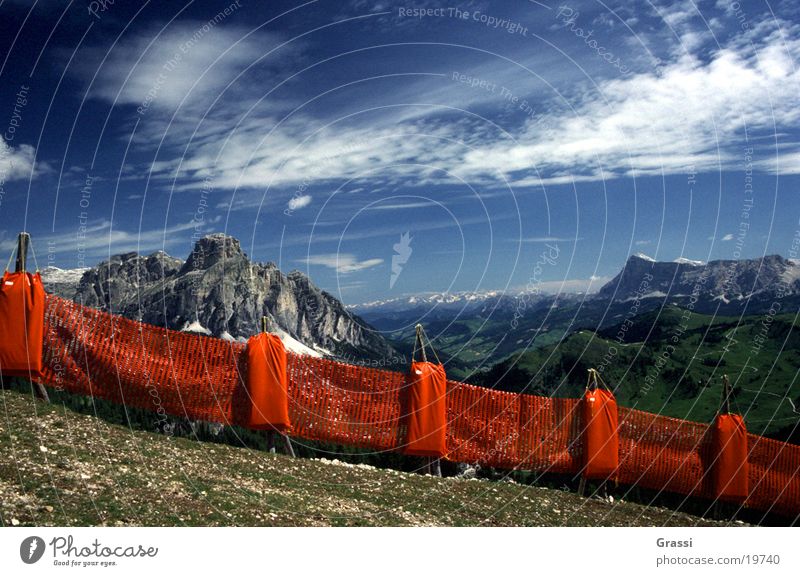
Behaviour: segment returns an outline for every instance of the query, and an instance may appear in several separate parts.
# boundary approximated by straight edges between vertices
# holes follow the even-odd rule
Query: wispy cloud
[[[318,265],[335,270],[340,274],[347,274],[371,268],[381,264],[385,261],[379,258],[375,258],[363,260],[359,260],[353,254],[341,253],[339,254],[321,254],[308,257],[299,261],[307,265]]]
[[[797,88],[800,81],[800,72],[793,64],[800,55],[800,29],[787,23],[781,30],[759,27],[747,34],[747,42],[737,41],[716,51],[707,59],[688,53],[662,67],[658,73],[642,73],[598,83],[596,91],[585,96],[568,111],[550,116],[544,126],[532,123],[516,142],[498,145],[489,150],[473,150],[465,155],[464,171],[484,174],[493,168],[508,172],[521,172],[536,167],[544,171],[572,166],[576,177],[599,179],[601,169],[607,178],[621,175],[675,173],[685,172],[689,167],[699,171],[742,167],[741,143],[744,139],[746,125],[748,136],[792,127],[800,117],[800,99]]]
[[[240,85],[231,83],[236,76],[279,44],[281,37],[273,33],[248,34],[249,30],[229,23],[209,27],[206,21],[177,21],[164,28],[152,27],[137,34],[127,35],[108,52],[106,46],[87,47],[82,53],[75,71],[87,81],[94,80],[90,96],[118,105],[128,104],[140,108],[139,112],[173,111],[178,105],[206,107],[226,90],[230,90],[233,99],[241,98]],[[277,65],[277,59],[261,61],[261,69],[268,64]]]
[[[491,109],[502,113],[505,104],[488,91],[475,90],[447,76],[459,70],[380,85],[328,113],[309,100],[286,114],[286,103],[271,95],[253,109],[249,107],[265,94],[257,84],[231,80],[255,62],[260,74],[281,59],[258,60],[279,42],[277,36],[248,36],[234,26],[215,29],[170,72],[152,100],[152,106],[172,109],[185,98],[202,113],[202,119],[172,117],[166,140],[175,147],[163,147],[158,160],[149,167],[157,178],[181,178],[177,188],[187,188],[212,175],[215,188],[270,190],[306,182],[350,181],[359,183],[381,178],[399,178],[420,185],[459,181],[487,186],[509,183],[516,188],[567,184],[636,175],[658,175],[742,168],[742,141],[762,134],[791,130],[800,121],[800,70],[793,65],[800,57],[800,26],[781,21],[753,22],[750,29],[725,39],[713,51],[696,32],[697,14],[690,1],[676,6],[658,9],[658,15],[680,39],[680,50],[671,50],[657,70],[643,68],[622,77],[597,76],[589,87],[555,98],[539,80],[521,83],[518,96],[541,104],[533,115],[507,132],[478,113]],[[134,37],[115,47],[98,77],[94,95],[113,102],[137,105],[146,99],[167,60],[200,23],[182,23],[158,35]],[[463,71],[504,85],[525,74],[519,63],[495,59]],[[783,150],[786,162],[753,165],[764,170],[798,172],[799,143]],[[157,142],[151,131],[167,128],[148,124],[141,130],[142,143]],[[249,208],[248,202],[236,202],[234,209]],[[548,71],[560,69],[548,60]],[[396,93],[409,94],[403,102]]]
[[[109,220],[98,220],[90,223],[83,229],[35,237],[35,244],[39,249],[39,254],[47,253],[54,254],[74,254],[77,260],[95,258],[133,251],[145,252],[172,247],[188,240],[181,233],[195,228],[195,223],[191,222],[160,228],[137,231],[132,231],[115,228]],[[5,251],[12,250],[16,244],[16,240],[11,238],[0,241],[0,250]]]
[[[290,199],[287,205],[290,210],[298,210],[306,207],[311,204],[312,200],[311,196],[306,194],[306,195],[295,196]]]
[[[536,286],[541,292],[552,294],[581,292],[592,293],[597,291],[612,278],[609,277],[593,275],[589,278],[569,279],[549,281],[543,281]]]
[[[406,202],[405,203],[401,202],[379,203],[369,207],[369,210],[397,210],[414,209],[426,207],[436,206],[438,203],[432,200],[428,201]]]
[[[512,239],[511,242],[534,243],[540,243],[575,242],[579,241],[583,239],[582,237],[567,237],[545,236],[538,236],[536,237],[530,237],[519,239]]]

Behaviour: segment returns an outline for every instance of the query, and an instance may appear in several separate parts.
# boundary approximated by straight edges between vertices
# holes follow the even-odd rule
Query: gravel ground
[[[299,459],[221,444],[205,443],[116,426],[94,417],[78,414],[60,406],[46,405],[16,391],[4,390],[0,392],[0,517],[1,525],[114,526],[254,526],[692,526],[721,525],[709,520],[661,508],[650,507],[618,500],[611,502],[597,498],[583,498],[571,492],[517,484],[476,479],[440,478],[324,459]]]

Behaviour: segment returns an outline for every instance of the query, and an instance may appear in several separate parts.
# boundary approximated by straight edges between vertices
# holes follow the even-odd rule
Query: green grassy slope
[[[201,442],[131,429],[56,405],[46,405],[17,390],[2,390],[0,398],[0,525],[201,525],[350,526],[354,525],[543,526],[551,525],[608,526],[712,525],[711,521],[662,508],[650,507],[619,500],[613,503],[565,491],[506,482],[433,477],[329,460],[290,458],[247,448]]]

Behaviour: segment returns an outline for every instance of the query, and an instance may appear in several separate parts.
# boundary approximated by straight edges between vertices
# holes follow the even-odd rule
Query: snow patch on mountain
[[[674,263],[691,265],[692,266],[702,266],[706,262],[698,260],[693,260],[683,257],[679,257],[673,261]]]
[[[323,353],[313,349],[300,342],[284,331],[278,328],[275,333],[279,336],[284,346],[287,350],[297,354],[308,355],[314,357],[322,357]]]
[[[187,332],[196,334],[200,334],[208,336],[212,334],[210,330],[202,326],[199,321],[196,320],[192,322],[185,324],[181,330],[183,332]]]

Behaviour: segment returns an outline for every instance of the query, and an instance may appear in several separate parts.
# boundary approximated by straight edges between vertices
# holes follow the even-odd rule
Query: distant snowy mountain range
[[[388,310],[405,310],[420,306],[434,305],[444,307],[462,307],[466,305],[482,304],[510,294],[497,290],[490,291],[460,292],[448,292],[410,295],[352,305],[348,305],[349,309],[358,311],[379,309]]]
[[[800,261],[773,255],[751,260],[721,260],[706,262],[681,257],[670,262],[659,261],[640,252],[630,256],[620,273],[594,293],[586,295],[593,299],[625,300],[636,297],[683,296],[691,295],[693,290],[703,298],[727,302],[746,299],[764,292],[769,293],[779,284],[785,291],[784,295],[800,294]],[[422,307],[442,309],[458,309],[484,305],[503,299],[515,300],[525,295],[525,291],[485,290],[487,291],[421,294],[374,301],[348,306],[352,310],[372,316],[378,311],[395,312],[416,309]],[[542,297],[555,298],[554,294]],[[570,297],[562,293],[559,297]]]
[[[756,313],[778,299],[790,308],[800,296],[800,262],[774,255],[748,260],[715,260],[707,263],[684,258],[662,263],[642,253],[631,255],[620,272],[594,294],[564,293],[556,295],[495,290],[420,294],[368,302],[346,307],[334,297],[316,287],[304,274],[295,271],[285,275],[273,265],[250,262],[235,239],[218,234],[201,239],[186,262],[160,252],[145,257],[132,253],[115,256],[94,268],[70,270],[47,268],[41,271],[47,290],[89,305],[147,322],[221,338],[242,340],[260,329],[260,317],[267,316],[271,322],[270,329],[280,335],[288,349],[304,354],[375,358],[394,353],[379,329],[386,333],[405,330],[417,322],[430,323],[472,318],[502,318],[526,309],[527,313],[566,308],[573,304],[582,309],[635,299],[648,299],[653,307],[663,300],[680,306],[691,302],[695,311],[737,313]]]

